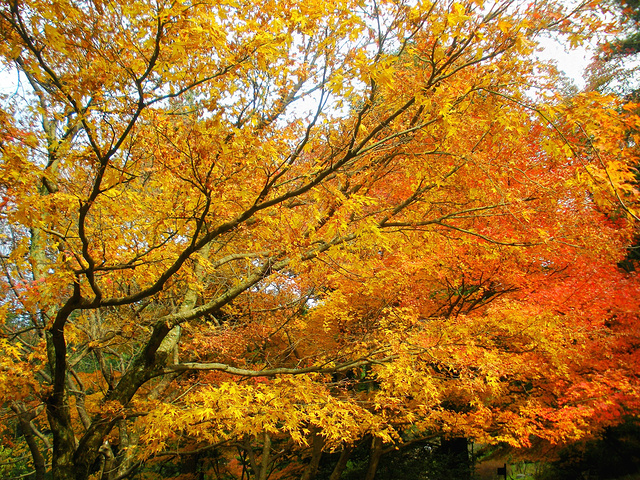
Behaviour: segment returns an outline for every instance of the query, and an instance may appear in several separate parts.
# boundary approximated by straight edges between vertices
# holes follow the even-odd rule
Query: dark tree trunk
[[[334,468],[329,480],[340,480],[342,473],[345,469],[353,451],[353,446],[345,446],[341,452],[338,462]]]
[[[44,480],[46,467],[45,466],[45,459],[36,441],[33,429],[31,422],[35,416],[34,412],[26,411],[23,405],[15,404],[11,407],[16,414],[18,419],[22,433],[29,448],[33,460],[35,472],[35,480]]]
[[[382,441],[379,437],[373,436],[371,444],[371,450],[370,454],[368,467],[366,475],[364,480],[374,480],[380,459],[383,453],[383,448]]]
[[[300,480],[314,480],[321,458],[322,454],[322,450],[324,446],[324,438],[319,434],[317,429],[315,429],[312,438],[312,455],[309,463],[306,467]]]

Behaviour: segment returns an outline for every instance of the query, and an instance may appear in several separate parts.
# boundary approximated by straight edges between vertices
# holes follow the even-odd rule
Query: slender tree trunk
[[[374,480],[380,458],[383,454],[382,441],[379,437],[373,436],[371,444],[371,449],[368,467],[366,475],[364,480]]]
[[[56,383],[66,385],[66,378],[66,359],[60,354],[60,348],[56,346],[56,360],[53,391],[46,400],[48,422],[53,436],[52,468],[53,480],[75,480],[73,456],[76,449],[76,440],[74,434],[68,399],[64,386],[60,388],[55,388]],[[54,344],[61,341],[64,345],[64,339],[61,332],[57,332],[53,341]]]
[[[109,442],[105,441],[98,451],[104,457],[104,461],[102,465],[100,480],[112,480],[116,475],[116,468],[115,457],[112,449]]]
[[[266,480],[268,476],[269,465],[270,461],[271,445],[271,440],[269,435],[265,430],[264,435],[264,441],[261,459],[260,470],[258,476],[258,480]]]
[[[32,412],[27,412],[24,406],[14,402],[11,408],[17,415],[23,435],[28,446],[33,460],[35,472],[35,480],[44,480],[46,467],[45,466],[45,459],[36,441],[33,428],[31,421],[36,415]]]
[[[319,429],[314,429],[312,440],[312,455],[309,463],[306,467],[301,477],[301,480],[314,480],[321,458],[322,454],[322,450],[324,446],[324,439],[319,433]]]
[[[120,442],[119,447],[119,451],[117,457],[117,477],[123,476],[127,472],[133,467],[135,463],[133,455],[139,439],[139,432],[133,429],[130,429],[129,421],[124,419],[119,421],[119,438]]]
[[[329,480],[339,480],[343,472],[346,468],[349,459],[353,451],[353,446],[345,446],[341,452],[339,457],[338,462],[334,468]]]

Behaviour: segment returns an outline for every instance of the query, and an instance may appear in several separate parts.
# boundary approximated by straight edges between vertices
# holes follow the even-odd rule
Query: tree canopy
[[[320,2],[228,0],[5,0],[0,6],[0,55],[22,82],[16,94],[3,96],[0,113],[1,329],[0,395],[6,427],[3,450],[28,455],[37,479],[121,479],[166,460],[214,452],[226,474],[312,478],[323,451],[347,452],[365,438],[372,446],[368,479],[385,448],[440,435],[525,447],[537,442],[556,444],[587,436],[638,408],[638,338],[636,325],[640,290],[636,275],[618,269],[638,219],[634,172],[639,119],[621,99],[588,91],[566,100],[552,67],[535,61],[536,41],[546,32],[566,35],[573,45],[604,27],[602,17],[592,4],[461,1],[428,2],[327,0]]]

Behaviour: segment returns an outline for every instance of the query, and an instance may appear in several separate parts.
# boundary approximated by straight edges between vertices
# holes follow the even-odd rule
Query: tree
[[[237,468],[265,480],[285,453],[313,445],[312,461],[302,474],[311,479],[323,450],[347,450],[363,438],[371,439],[370,479],[385,444],[428,434],[475,437],[487,441],[526,445],[533,436],[557,442],[587,434],[595,418],[617,419],[619,408],[633,408],[637,390],[629,325],[635,322],[637,283],[606,266],[623,254],[635,213],[628,199],[631,160],[619,145],[636,117],[621,115],[617,99],[589,94],[562,105],[554,95],[554,79],[530,58],[537,33],[549,28],[569,33],[574,42],[600,26],[598,14],[583,6],[569,13],[558,4],[365,2],[135,1],[130,2],[9,0],[0,7],[3,60],[21,73],[22,95],[4,98],[0,116],[4,356],[0,383],[8,427],[19,421],[37,479],[50,468],[54,479],[126,478],[146,459],[180,449],[185,453],[238,450]],[[597,280],[587,288],[575,286],[587,271]],[[600,293],[615,286],[622,304]],[[598,300],[574,294],[583,288]],[[296,468],[292,459],[277,468]]]
[[[594,58],[588,69],[590,88],[601,90],[614,90],[637,101],[637,79],[634,73],[633,61],[640,49],[640,35],[639,28],[640,14],[639,5],[636,0],[616,0],[611,3],[609,14],[616,19],[617,26],[615,38],[610,37],[601,42],[598,55]]]
[[[611,57],[616,56],[627,56],[637,54],[640,50],[640,44],[638,41],[638,23],[640,20],[640,11],[638,2],[634,0],[618,0],[612,3],[614,7],[617,11],[622,28],[622,38],[619,38],[614,41],[607,44],[605,50]]]

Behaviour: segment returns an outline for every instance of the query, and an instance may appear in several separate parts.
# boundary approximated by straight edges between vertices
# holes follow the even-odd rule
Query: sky
[[[565,73],[567,77],[573,80],[577,88],[581,89],[586,85],[583,77],[584,71],[591,61],[592,55],[592,50],[587,47],[580,47],[567,52],[565,48],[560,42],[549,38],[541,40],[544,50],[537,54],[538,58],[546,61],[550,60],[556,62],[559,70]]]
[[[13,74],[2,68],[0,71],[0,94],[10,94],[15,92],[17,76],[14,72]]]

